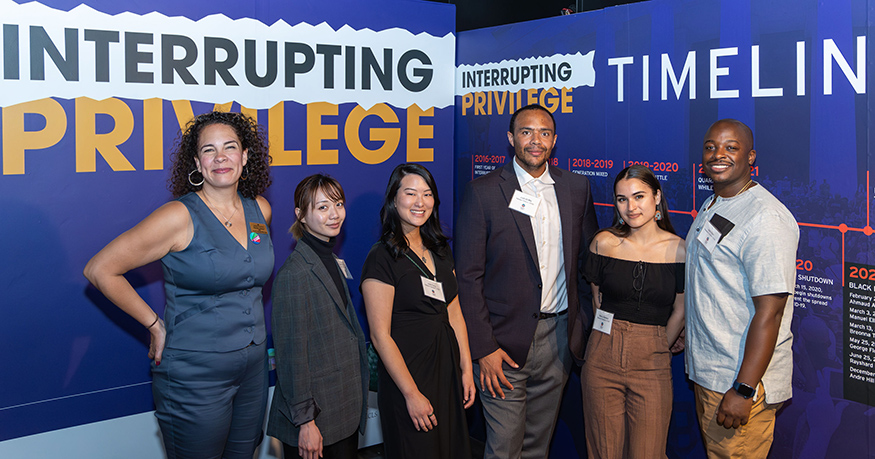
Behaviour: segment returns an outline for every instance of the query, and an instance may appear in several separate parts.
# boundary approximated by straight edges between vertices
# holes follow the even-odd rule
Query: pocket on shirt
[[[207,310],[215,307],[216,303],[210,300],[211,298],[202,301],[191,307],[187,309],[181,313],[175,316],[174,321],[174,326],[177,326],[196,315],[200,314]]]

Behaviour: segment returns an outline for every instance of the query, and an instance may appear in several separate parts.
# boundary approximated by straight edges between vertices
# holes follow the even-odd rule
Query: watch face
[[[733,389],[737,391],[741,396],[745,398],[749,398],[754,395],[755,389],[747,384],[736,382],[735,381],[733,385]]]

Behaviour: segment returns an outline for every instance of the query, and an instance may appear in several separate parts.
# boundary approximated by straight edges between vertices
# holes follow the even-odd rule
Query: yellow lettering
[[[407,108],[407,162],[432,162],[434,159],[434,148],[420,148],[420,139],[434,139],[434,125],[420,125],[420,120],[423,116],[434,117],[434,107],[423,110],[415,104]]]
[[[559,102],[557,99],[558,93],[555,88],[551,87],[542,91],[540,97],[539,101],[540,105],[548,109],[551,113],[555,113],[559,106]]]
[[[241,106],[240,108],[242,114],[252,118],[257,124],[258,121],[258,111],[257,109],[253,109]]]
[[[484,92],[474,92],[475,100],[475,115],[485,115],[484,107],[486,102],[486,98]]]
[[[472,93],[468,93],[464,95],[463,94],[462,103],[462,115],[466,117],[466,113],[467,109],[473,107],[474,99],[474,97]]]
[[[25,150],[45,149],[58,143],[63,137],[67,128],[67,119],[63,107],[55,100],[47,98],[2,108],[3,120],[2,126],[3,146],[3,175],[19,175],[25,173]],[[26,114],[36,114],[42,116],[45,120],[46,124],[44,128],[38,131],[25,131],[24,120]]]
[[[571,104],[573,101],[572,90],[568,88],[563,87],[561,92],[562,96],[561,113],[573,113],[573,108],[572,110]]]
[[[144,124],[143,133],[144,155],[144,170],[163,170],[163,103],[162,99],[154,98],[143,100],[143,120]]]
[[[301,150],[285,150],[285,111],[284,102],[280,102],[268,110],[268,126],[270,149],[270,154],[272,158],[272,166],[301,166],[302,154]]]
[[[84,97],[80,97],[75,100],[76,140],[76,172],[96,172],[96,151],[100,154],[114,171],[131,171],[135,169],[117,147],[128,140],[133,132],[134,122],[133,114],[129,107],[119,99],[111,98],[99,101]],[[115,124],[111,132],[103,134],[96,134],[96,114],[106,114],[113,118]]]
[[[379,164],[390,158],[396,150],[400,142],[400,128],[370,128],[369,133],[369,141],[383,141],[382,145],[376,150],[367,149],[361,142],[359,135],[359,129],[365,117],[373,115],[388,123],[398,123],[398,118],[392,109],[384,103],[375,105],[366,111],[360,106],[355,106],[346,120],[344,134],[347,145],[353,157],[366,164]]]
[[[327,102],[314,102],[307,104],[307,165],[314,165],[338,164],[338,150],[334,149],[322,150],[322,140],[336,140],[338,137],[338,129],[337,125],[322,125],[322,116],[338,116],[338,106]]]
[[[184,130],[188,122],[192,120],[194,116],[190,101],[184,100],[174,100],[172,103],[177,120],[180,130]]]
[[[505,105],[508,101],[508,91],[504,91],[496,95],[495,100],[496,100],[497,110],[498,114],[504,114]],[[511,103],[512,106],[512,100]]]
[[[174,100],[172,103],[180,130],[184,131],[187,125],[195,116],[191,105],[191,101],[187,100]],[[226,102],[228,103],[214,104],[213,111],[224,112],[230,112],[234,102]],[[257,122],[257,110],[247,108],[241,106],[241,113],[245,114],[251,117]]]
[[[228,102],[220,104],[214,104],[214,108],[213,109],[214,111],[223,112],[230,112],[233,104],[233,100],[232,102]],[[189,105],[190,107],[190,102]]]

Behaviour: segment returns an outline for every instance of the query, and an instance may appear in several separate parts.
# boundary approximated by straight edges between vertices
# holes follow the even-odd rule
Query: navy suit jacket
[[[524,365],[539,319],[542,286],[533,230],[530,217],[508,208],[514,191],[521,189],[512,163],[468,183],[462,200],[456,225],[456,266],[460,303],[467,327],[472,358],[476,360],[501,348],[519,365]],[[577,361],[581,363],[593,318],[590,287],[581,277],[581,268],[587,254],[589,245],[598,228],[589,182],[586,177],[551,166],[550,170],[559,207],[563,241],[563,252],[568,292],[569,348]]]

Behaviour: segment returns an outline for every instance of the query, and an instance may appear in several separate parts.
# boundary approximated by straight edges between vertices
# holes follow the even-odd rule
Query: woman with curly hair
[[[169,189],[177,199],[161,206],[138,224],[112,241],[90,260],[83,273],[107,298],[149,330],[151,339],[148,356],[152,360],[153,394],[167,458],[251,458],[262,436],[268,386],[266,335],[261,289],[273,271],[274,255],[268,228],[271,216],[270,204],[260,195],[270,185],[268,148],[265,135],[253,119],[237,113],[210,112],[198,116],[188,123],[175,149]],[[124,273],[160,259],[164,273],[166,301],[163,320],[134,290]]]

